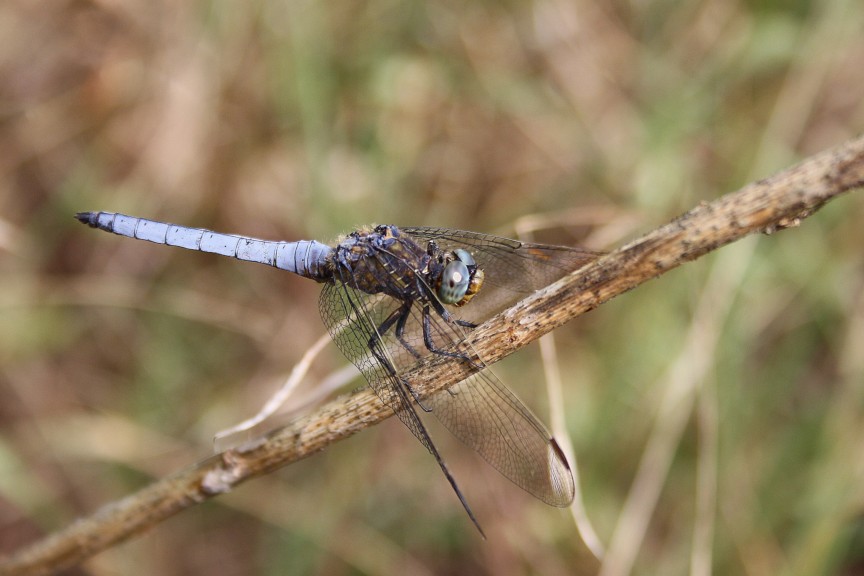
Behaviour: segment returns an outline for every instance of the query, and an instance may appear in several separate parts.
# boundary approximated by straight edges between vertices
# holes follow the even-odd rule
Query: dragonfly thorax
[[[333,257],[334,278],[356,289],[369,294],[383,293],[398,300],[415,300],[425,296],[420,289],[419,278],[428,265],[429,256],[426,250],[409,236],[402,233],[396,226],[382,225],[371,229],[359,230],[352,233],[336,247]]]

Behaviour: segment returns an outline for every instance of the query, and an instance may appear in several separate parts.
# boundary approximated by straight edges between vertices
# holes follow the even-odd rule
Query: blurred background
[[[441,225],[609,250],[681,213],[860,133],[864,127],[864,4],[855,0],[779,2],[771,0],[455,2],[398,2],[57,0],[50,2],[0,2],[0,550],[6,552],[213,453],[213,435],[255,413],[324,330],[317,313],[318,285],[266,267],[116,237],[82,227],[72,216],[83,209],[112,211],[269,239],[330,241],[361,224]],[[496,372],[549,423],[543,368],[561,371],[566,433],[576,452],[587,517],[607,551],[607,574],[864,574],[864,203],[857,193],[833,202],[798,228],[744,240],[652,281],[556,331],[557,360],[544,360],[533,346],[496,366]],[[394,418],[315,456],[182,514],[94,558],[81,569],[87,574],[568,574],[597,572],[570,515],[526,496],[445,433],[435,437],[490,538],[481,541],[430,456]],[[308,394],[346,363],[331,344],[316,361],[297,394]]]

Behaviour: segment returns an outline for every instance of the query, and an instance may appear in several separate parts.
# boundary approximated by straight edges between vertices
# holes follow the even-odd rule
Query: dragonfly
[[[568,507],[574,499],[575,483],[568,461],[555,439],[525,404],[497,378],[465,340],[467,332],[516,301],[598,258],[602,253],[587,249],[523,242],[489,234],[445,228],[379,226],[358,228],[331,245],[312,240],[272,241],[184,226],[108,212],[80,212],[75,217],[86,225],[126,237],[262,263],[324,284],[319,300],[320,316],[337,347],[360,371],[377,396],[431,453],[473,524],[483,534],[481,526],[425,427],[421,414],[430,412],[453,434],[516,485],[547,504],[557,507]],[[456,385],[423,399],[402,374],[431,357],[443,357],[446,362],[468,363],[475,371]]]

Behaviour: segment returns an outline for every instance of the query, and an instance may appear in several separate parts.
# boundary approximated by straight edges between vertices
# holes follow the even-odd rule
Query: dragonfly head
[[[484,278],[484,273],[477,265],[474,259],[469,252],[463,249],[457,249],[444,257],[444,268],[438,280],[436,287],[437,296],[445,304],[453,305],[458,307],[467,304],[480,289]]]

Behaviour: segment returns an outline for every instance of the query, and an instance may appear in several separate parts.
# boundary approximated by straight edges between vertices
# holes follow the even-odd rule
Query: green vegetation
[[[254,414],[324,330],[317,313],[318,286],[277,270],[90,232],[72,218],[80,210],[114,211],[265,238],[330,240],[362,223],[435,225],[511,234],[518,228],[545,242],[612,248],[688,209],[850,138],[864,129],[864,4],[852,0],[730,3],[717,1],[436,3],[269,1],[152,4],[148,2],[0,3],[0,367],[0,497],[27,519],[0,530],[0,552],[36,527],[47,532],[211,453],[214,433]],[[568,429],[576,451],[587,515],[607,546],[619,523],[637,527],[640,518],[623,514],[627,500],[648,506],[647,526],[615,551],[636,551],[633,574],[681,574],[703,562],[717,574],[858,574],[864,567],[864,226],[864,202],[855,194],[834,202],[797,228],[740,242],[661,277],[555,332]],[[436,439],[490,538],[481,542],[432,459],[398,421],[393,419],[320,454],[188,512],[91,561],[102,573],[175,574],[567,574],[597,571],[569,515],[526,496],[439,429]],[[496,366],[497,373],[549,422],[540,353],[530,348]],[[332,345],[313,367],[300,396],[345,364]],[[658,499],[632,490],[639,469]]]

